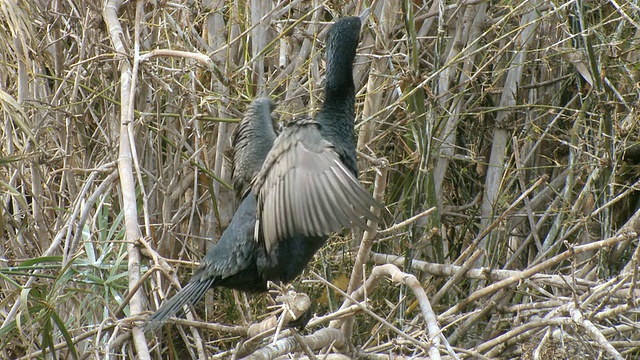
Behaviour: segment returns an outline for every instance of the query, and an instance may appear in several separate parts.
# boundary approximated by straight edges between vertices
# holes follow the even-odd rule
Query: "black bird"
[[[208,289],[219,286],[251,292],[267,291],[267,281],[288,283],[300,274],[316,252],[326,241],[330,233],[340,230],[344,226],[366,226],[366,219],[375,220],[376,216],[369,210],[370,206],[381,206],[358,184],[354,136],[355,90],[353,79],[353,62],[359,40],[361,21],[359,17],[347,17],[334,22],[327,39],[326,64],[325,101],[315,120],[305,117],[292,120],[276,139],[270,114],[275,105],[268,99],[258,99],[251,104],[233,137],[234,151],[233,183],[242,201],[231,222],[215,246],[210,249],[188,283],[147,320],[146,329],[153,329],[178,312],[187,304],[194,305]]]

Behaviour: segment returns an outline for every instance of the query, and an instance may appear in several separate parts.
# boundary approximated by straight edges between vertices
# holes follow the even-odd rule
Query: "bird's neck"
[[[353,64],[356,48],[355,46],[342,46],[338,49],[332,45],[329,49],[326,58],[326,76],[324,92],[324,102],[315,120],[320,124],[320,130],[324,138],[333,144],[344,164],[357,176],[354,133],[355,105],[355,87],[353,77]]]
[[[349,126],[353,127],[353,120],[355,116],[355,87],[353,79],[352,59],[333,59],[333,61],[328,61],[327,73],[324,91],[324,101],[320,113],[324,113],[329,116],[322,116],[322,120],[321,125],[332,126],[332,123],[337,123],[339,127],[344,125],[346,119]]]
[[[336,137],[341,138],[346,138],[350,140],[354,133],[355,105],[355,96],[353,86],[351,89],[343,92],[329,91],[325,91],[325,100],[315,120],[320,124],[321,132],[330,142],[339,141]]]
[[[357,166],[355,160],[356,159],[354,122],[355,120],[355,109],[354,96],[349,99],[341,99],[343,101],[325,102],[315,119],[320,124],[320,131],[323,137],[334,145],[334,149],[339,155],[343,163],[357,176]]]
[[[355,95],[355,88],[353,78],[353,57],[349,56],[337,56],[333,54],[327,58],[327,64],[325,86],[324,90],[325,94],[325,102],[331,102],[333,97],[350,97]]]
[[[317,120],[320,124],[324,135],[328,137],[333,143],[333,135],[343,136],[349,136],[353,134],[353,130],[355,114],[355,87],[353,77],[353,64],[354,54],[346,54],[342,52],[331,51],[327,57],[327,66],[324,93],[324,101]]]

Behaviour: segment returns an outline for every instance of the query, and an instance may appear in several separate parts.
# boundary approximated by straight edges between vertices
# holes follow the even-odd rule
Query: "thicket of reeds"
[[[320,1],[248,0],[156,1],[0,0],[0,199],[0,359],[62,358],[97,359],[275,358],[362,359],[436,358],[631,359],[640,357],[639,182],[640,7],[632,1],[482,1]],[[386,205],[375,233],[345,232],[332,237],[292,288],[310,297],[315,315],[303,332],[269,330],[250,339],[249,325],[262,321],[272,310],[270,295],[247,295],[222,289],[212,290],[187,318],[145,335],[139,325],[186,278],[225,228],[236,205],[229,185],[229,135],[250,100],[265,95],[277,101],[280,120],[316,112],[321,102],[324,73],[324,35],[337,17],[358,14],[371,5],[372,11],[363,30],[356,64],[358,150],[361,182]]]

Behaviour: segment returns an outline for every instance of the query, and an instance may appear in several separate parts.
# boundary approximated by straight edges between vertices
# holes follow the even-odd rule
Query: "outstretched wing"
[[[370,210],[370,206],[380,206],[343,164],[331,144],[321,137],[318,123],[308,118],[303,118],[290,123],[276,140],[261,170],[253,181],[253,190],[258,195],[256,233],[256,239],[263,239],[268,252],[278,241],[300,234],[307,236],[322,236],[338,231],[344,227],[367,227],[366,220],[376,220],[376,215]]]
[[[275,109],[275,103],[267,98],[257,98],[247,108],[243,118],[235,128],[232,134],[232,154],[233,158],[231,176],[237,199],[242,199],[251,186],[251,182],[261,168],[276,138],[276,134],[273,127],[273,120],[270,113]]]

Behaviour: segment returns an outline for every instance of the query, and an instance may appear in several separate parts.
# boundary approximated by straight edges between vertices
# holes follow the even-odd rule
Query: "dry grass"
[[[304,350],[286,330],[272,349],[266,347],[271,335],[243,345],[248,327],[269,312],[266,295],[248,296],[224,290],[211,291],[195,313],[200,322],[165,327],[162,334],[143,334],[137,325],[171,293],[170,283],[185,279],[228,222],[234,206],[228,183],[227,149],[230,131],[251,99],[266,94],[277,101],[281,118],[317,110],[322,97],[324,33],[335,17],[359,13],[369,2],[275,1],[128,2],[78,1],[0,1],[0,107],[4,121],[1,129],[0,358],[226,358],[246,353],[273,359],[281,348],[303,357],[324,354],[365,358],[439,357],[510,358],[636,358],[640,356],[638,211],[640,8],[625,1],[460,1],[445,2],[377,1],[364,31],[356,65],[358,143],[362,181],[388,205],[377,234],[341,234],[333,238],[294,286],[314,299],[316,316],[307,330]],[[364,280],[358,281],[366,257]],[[346,288],[356,302],[346,301]]]

